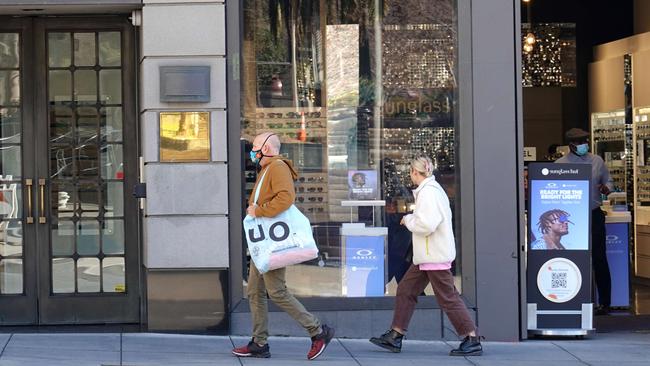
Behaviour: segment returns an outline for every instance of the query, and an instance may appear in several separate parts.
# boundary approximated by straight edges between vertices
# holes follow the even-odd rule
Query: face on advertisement
[[[533,249],[567,249],[561,242],[562,237],[569,233],[568,227],[571,222],[569,219],[569,214],[562,210],[555,209],[544,212],[540,217],[538,224],[538,228],[543,237],[533,243]]]
[[[549,229],[551,232],[557,235],[567,235],[568,233],[568,226],[569,222],[567,216],[563,215],[556,217],[551,223]]]

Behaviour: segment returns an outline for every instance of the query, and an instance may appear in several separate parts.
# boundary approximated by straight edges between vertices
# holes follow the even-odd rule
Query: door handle
[[[47,221],[45,213],[45,188],[46,180],[44,179],[39,179],[40,199],[39,219],[39,223],[42,224],[46,223]]]
[[[28,224],[33,224],[34,222],[33,210],[32,203],[32,192],[33,180],[31,179],[25,179],[25,185],[27,188],[27,202],[28,204],[26,222]]]

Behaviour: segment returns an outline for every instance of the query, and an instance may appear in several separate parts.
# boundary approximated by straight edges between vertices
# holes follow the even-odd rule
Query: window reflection
[[[124,266],[118,263],[124,263],[124,222],[115,219],[124,216],[124,183],[125,175],[123,138],[121,32],[97,32],[93,33],[48,33],[48,98],[50,179],[48,183],[51,242],[50,248],[52,287],[53,293],[71,293],[124,292]],[[0,109],[3,122],[7,109]]]
[[[0,33],[0,68],[18,68],[20,60],[20,45],[19,38],[20,38],[18,33]]]
[[[456,163],[457,45],[456,4],[454,0],[359,1],[249,0],[244,2],[244,29],[242,83],[242,137],[247,143],[247,150],[256,134],[270,130],[282,138],[282,154],[292,159],[299,171],[296,204],[311,220],[321,256],[313,262],[288,268],[288,284],[296,294],[304,296],[372,296],[393,295],[398,281],[410,264],[410,232],[398,224],[413,202],[408,167],[411,158],[419,154],[427,154],[435,164],[437,178],[449,195],[453,210],[456,205]],[[349,275],[355,259],[343,246],[350,242],[342,236],[344,224],[351,222],[386,228],[385,242],[374,265],[381,271],[368,274],[365,292],[352,289]],[[249,195],[255,180],[255,167],[249,164],[244,174]],[[386,201],[384,206],[346,206],[346,200],[374,201]],[[371,281],[381,281],[379,294],[369,291]],[[460,280],[459,267],[455,273]]]
[[[210,161],[210,131],[209,127],[210,117],[210,112],[170,112],[170,113],[160,113],[160,161],[168,162],[191,161]]]

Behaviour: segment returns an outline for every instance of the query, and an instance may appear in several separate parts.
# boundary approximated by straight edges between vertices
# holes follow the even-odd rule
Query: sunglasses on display
[[[310,177],[306,178],[304,177],[300,177],[298,180],[301,182],[323,182],[324,178],[320,176],[316,177]]]
[[[296,191],[301,193],[305,192],[305,191],[313,193],[314,192],[323,192],[323,187],[310,187],[305,189],[305,187],[298,187]]]
[[[302,118],[303,114],[307,118],[321,118],[321,112],[316,111],[314,112],[289,112],[285,113],[275,112],[270,112],[265,114],[264,112],[259,112],[255,114],[255,117],[259,119],[268,118],[282,118],[293,119]]]

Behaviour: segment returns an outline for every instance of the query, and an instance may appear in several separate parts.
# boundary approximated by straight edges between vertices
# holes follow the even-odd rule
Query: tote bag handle
[[[270,166],[264,171],[256,188],[256,191],[254,197],[254,204],[258,205],[257,204],[258,200],[261,186],[262,184],[267,171],[269,170]]]

